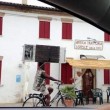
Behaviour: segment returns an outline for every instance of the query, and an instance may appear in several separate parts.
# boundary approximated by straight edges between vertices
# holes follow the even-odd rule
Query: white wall
[[[108,53],[108,51],[110,47],[109,43],[104,42],[104,46],[102,51],[86,50],[78,50],[74,49],[74,43],[75,39],[83,40],[87,40],[87,37],[95,38],[97,40],[103,41],[104,39],[104,32],[94,27],[87,23],[83,22],[79,20],[78,22],[74,20],[73,25],[73,39],[71,40],[63,40],[61,39],[62,33],[61,35],[62,30],[60,17],[58,16],[42,15],[44,16],[48,16],[53,18],[51,22],[51,26],[50,39],[48,40],[43,39],[39,39],[39,25],[38,16],[41,16],[37,14],[22,13],[18,12],[5,11],[1,10],[1,12],[6,12],[5,17],[4,15],[3,30],[3,35],[0,39],[0,55],[3,56],[2,77],[1,85],[2,84],[3,85],[0,89],[0,103],[12,103],[20,101],[23,95],[25,76],[24,74],[28,74],[29,78],[29,89],[28,87],[29,92],[32,91],[32,85],[34,80],[34,76],[36,72],[37,64],[36,62],[27,62],[23,64],[22,62],[23,46],[25,44],[31,44],[35,45],[36,44],[55,45],[63,47],[66,47],[66,57],[72,57],[76,59],[79,59],[80,54],[101,55],[102,55],[108,59],[110,59],[110,53]],[[51,76],[55,77],[56,78],[60,78],[60,68],[59,64],[56,64],[52,63],[51,66]],[[102,70],[99,70],[97,75],[97,84],[98,88],[103,86],[103,82],[104,81],[100,82],[98,81],[103,80],[103,72],[99,72]],[[21,75],[21,82],[16,83],[16,75]],[[51,81],[51,87],[52,85],[55,89],[55,85]],[[19,64],[21,64],[21,67],[19,67]],[[100,78],[98,76],[101,74]],[[62,16],[62,17],[66,18],[63,16]],[[71,18],[74,19],[76,18]]]

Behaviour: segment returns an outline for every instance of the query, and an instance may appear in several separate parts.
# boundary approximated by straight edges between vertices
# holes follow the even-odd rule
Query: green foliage
[[[62,88],[61,87],[61,92],[64,94],[66,99],[72,99],[76,98],[75,89],[73,86],[66,86]]]

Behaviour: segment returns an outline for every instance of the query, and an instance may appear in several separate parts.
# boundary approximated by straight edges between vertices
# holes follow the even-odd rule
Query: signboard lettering
[[[84,50],[101,50],[99,51],[103,50],[103,41],[99,41],[85,40],[75,40],[74,47],[75,49]]]

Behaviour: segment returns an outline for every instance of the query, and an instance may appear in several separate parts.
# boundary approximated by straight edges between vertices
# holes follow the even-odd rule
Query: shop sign
[[[99,51],[103,50],[103,41],[99,41],[87,40],[75,40],[74,45],[75,50],[76,49],[83,50],[99,50]]]
[[[21,75],[16,75],[16,81],[17,83],[21,82]]]

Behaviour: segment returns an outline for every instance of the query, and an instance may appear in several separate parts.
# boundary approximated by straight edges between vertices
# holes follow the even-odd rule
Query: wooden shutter
[[[67,39],[72,39],[72,23],[68,23],[67,26]]]
[[[72,83],[70,79],[72,78],[72,66],[70,66],[67,62],[67,84],[72,84]]]
[[[104,41],[110,41],[110,35],[108,33],[104,33]]]
[[[71,84],[71,80],[70,80],[72,77],[72,68],[67,62],[66,64],[62,64],[61,67],[61,80],[62,80],[64,84]]]
[[[67,71],[66,72],[67,68],[66,70],[66,64],[62,64],[61,67],[61,79],[65,85],[67,82],[67,73],[66,75]]]
[[[62,23],[62,39],[66,39],[67,33],[67,28],[66,30],[67,24],[68,23]]]
[[[50,38],[50,22],[46,21],[40,21],[39,24],[39,38]]]
[[[108,69],[104,69],[104,84],[109,84],[109,70]]]
[[[72,23],[62,23],[62,39],[72,39]]]
[[[49,76],[50,76],[50,63],[46,63],[44,67],[44,69]],[[48,79],[46,79],[46,84],[50,84],[50,80]]]
[[[3,17],[0,17],[0,35],[2,35],[2,26],[3,28],[2,24],[3,22]]]
[[[0,85],[1,83],[1,75],[2,65],[2,61],[0,61]]]
[[[39,38],[44,38],[45,33],[44,35],[45,32],[44,31],[45,22],[43,21],[39,21]]]
[[[45,38],[50,38],[50,22],[45,22]]]

